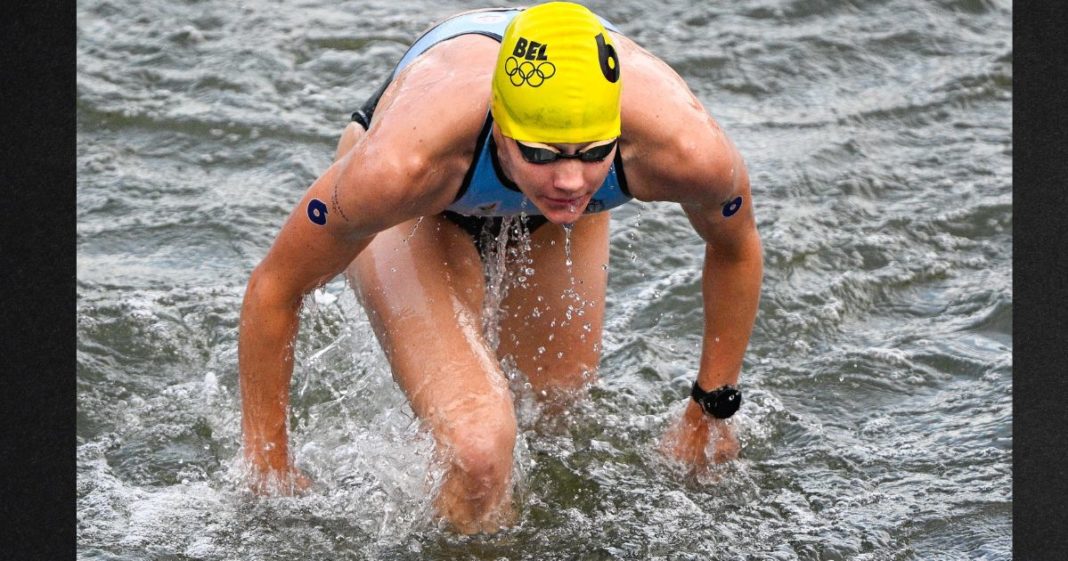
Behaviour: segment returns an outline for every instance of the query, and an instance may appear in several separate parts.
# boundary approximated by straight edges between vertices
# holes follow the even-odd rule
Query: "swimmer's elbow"
[[[265,262],[261,262],[252,272],[246,287],[243,309],[255,308],[260,309],[265,308],[270,309],[279,308],[297,310],[304,295],[300,289],[284,282],[280,274],[273,272]]]
[[[749,224],[729,232],[717,233],[705,239],[708,247],[718,260],[724,260],[734,263],[751,262],[762,263],[763,257],[762,243],[758,232],[754,225]]]

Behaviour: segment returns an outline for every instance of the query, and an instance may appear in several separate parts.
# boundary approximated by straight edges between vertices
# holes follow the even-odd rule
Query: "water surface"
[[[438,528],[425,505],[435,478],[430,441],[415,422],[352,293],[339,279],[307,299],[293,380],[292,442],[296,460],[318,483],[308,497],[255,500],[244,491],[238,467],[240,438],[236,340],[243,287],[296,201],[329,162],[349,112],[374,91],[413,39],[432,22],[455,12],[494,4],[457,2],[120,2],[85,0],[78,4],[78,243],[77,364],[78,558],[104,560],[569,559],[996,560],[1011,558],[1012,350],[1011,5],[996,0],[752,0],[741,2],[591,2],[587,4],[678,71],[739,147],[749,166],[766,263],[761,305],[742,373],[747,403],[734,419],[743,445],[741,459],[694,479],[656,453],[659,436],[680,411],[696,369],[701,334],[700,280],[703,246],[676,204],[633,203],[614,211],[603,362],[590,396],[563,417],[544,417],[514,378],[520,414],[518,524],[494,537],[461,538]]]

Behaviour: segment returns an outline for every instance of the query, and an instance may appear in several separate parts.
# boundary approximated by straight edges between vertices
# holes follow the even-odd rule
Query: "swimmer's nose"
[[[556,189],[570,193],[578,193],[584,190],[585,186],[583,162],[575,160],[566,160],[556,165],[553,185]]]

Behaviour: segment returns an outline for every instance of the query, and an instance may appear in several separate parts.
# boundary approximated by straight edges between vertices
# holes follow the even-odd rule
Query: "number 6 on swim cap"
[[[614,83],[618,81],[619,77],[619,63],[613,46],[607,44],[603,33],[596,35],[596,39],[598,47],[598,56],[602,72],[607,80]]]
[[[520,141],[546,143],[584,143],[615,138],[620,135],[620,64],[610,37],[598,18],[585,7],[569,2],[551,2],[526,9],[515,17],[505,30],[492,81],[491,111],[503,134]]]

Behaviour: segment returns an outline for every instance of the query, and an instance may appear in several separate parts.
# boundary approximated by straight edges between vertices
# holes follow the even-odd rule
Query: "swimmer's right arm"
[[[245,461],[251,472],[251,485],[257,493],[266,493],[272,486],[283,492],[296,491],[308,486],[310,481],[291,465],[286,424],[289,401],[289,388],[293,366],[293,345],[298,329],[300,307],[306,294],[316,287],[323,285],[344,269],[371,241],[378,226],[356,221],[357,212],[348,210],[342,204],[357,206],[359,197],[350,197],[343,204],[341,191],[360,188],[341,181],[352,160],[342,159],[332,166],[315,182],[292,212],[266,256],[250,275],[242,307],[239,331],[239,373],[242,404],[242,429]],[[389,218],[379,215],[381,221],[403,220],[394,212]],[[353,215],[346,221],[342,214]],[[340,195],[333,197],[335,187]]]
[[[414,110],[406,115],[392,117],[392,127],[374,126],[351,150],[315,181],[290,215],[264,259],[251,274],[243,302],[239,330],[239,374],[242,403],[243,454],[253,476],[252,486],[258,493],[267,491],[271,480],[283,484],[277,488],[292,491],[307,486],[308,482],[291,464],[286,423],[293,366],[293,344],[298,331],[300,307],[306,294],[337,276],[373,239],[376,233],[409,219],[439,212],[452,202],[469,158],[457,149],[456,129],[443,128],[415,130],[433,119]],[[428,104],[426,111],[442,111]]]

